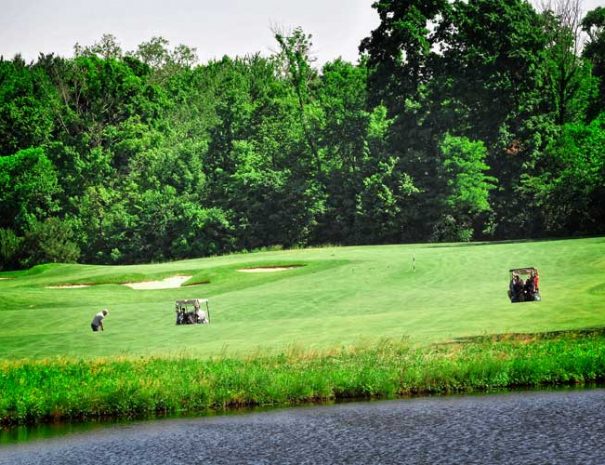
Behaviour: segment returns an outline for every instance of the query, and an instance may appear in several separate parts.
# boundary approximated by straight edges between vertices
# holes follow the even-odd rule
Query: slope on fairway
[[[328,347],[369,342],[383,337],[406,338],[422,344],[468,336],[512,332],[537,332],[605,326],[605,238],[473,244],[439,244],[339,247],[241,254],[150,265],[127,266],[45,265],[21,272],[0,273],[0,289],[0,358],[65,356],[88,357],[116,355],[141,356],[248,354],[282,349],[287,346]],[[542,301],[511,305],[506,295],[509,268],[535,266],[540,270]],[[210,298],[212,323],[208,325],[175,326],[174,300],[197,297]],[[159,280],[178,275],[193,277],[180,288],[153,290],[135,290],[120,284],[125,282]],[[110,309],[104,333],[92,333],[89,325],[94,313],[105,307]],[[241,268],[304,265],[271,273],[241,273]],[[47,288],[74,284],[91,286],[70,288]]]

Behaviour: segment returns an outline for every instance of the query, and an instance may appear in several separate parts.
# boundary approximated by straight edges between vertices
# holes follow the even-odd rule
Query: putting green
[[[307,348],[320,348],[369,342],[382,337],[397,338],[405,337],[422,344],[468,336],[512,332],[535,332],[605,326],[605,238],[494,243],[398,245],[320,248],[243,254],[141,266],[42,265],[26,271],[0,273],[0,288],[0,358],[40,358],[52,356],[175,355],[210,356],[226,353],[243,355],[282,349],[292,345]],[[540,272],[541,302],[511,304],[506,296],[510,268],[536,266]],[[174,300],[210,298],[211,325],[175,326]],[[159,289],[132,289],[123,283],[166,280],[178,276],[192,276],[182,286]],[[92,333],[89,325],[93,315],[103,308],[110,308],[103,333]],[[243,269],[262,269],[277,268],[274,272],[239,272]]]

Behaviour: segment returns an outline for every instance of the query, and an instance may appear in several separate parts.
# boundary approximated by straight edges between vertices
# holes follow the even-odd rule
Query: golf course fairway
[[[381,339],[406,340],[421,346],[469,337],[508,333],[532,333],[605,327],[605,237],[585,239],[488,243],[336,247],[271,251],[135,266],[101,266],[69,264],[46,264],[24,271],[0,273],[0,359],[10,360],[61,357],[88,358],[103,357],[238,357],[276,353],[294,347],[310,350],[370,345]],[[529,266],[539,268],[542,301],[511,304],[507,296],[509,269]],[[210,304],[211,325],[175,325],[175,300],[208,297]],[[179,287],[159,289],[133,289],[124,283],[158,281],[177,276],[191,276]],[[89,325],[94,314],[104,308],[109,309],[104,332],[93,333]]]

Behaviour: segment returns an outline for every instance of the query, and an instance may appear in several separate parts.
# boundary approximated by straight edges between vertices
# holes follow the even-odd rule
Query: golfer
[[[99,330],[104,331],[103,323],[103,319],[105,318],[108,313],[108,309],[103,309],[103,310],[95,315],[91,323],[91,327],[94,332],[98,331]]]

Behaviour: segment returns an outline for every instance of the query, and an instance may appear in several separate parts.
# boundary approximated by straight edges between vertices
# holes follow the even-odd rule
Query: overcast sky
[[[271,31],[272,26],[290,29],[300,25],[306,33],[313,35],[314,53],[321,63],[341,56],[350,61],[357,61],[359,41],[378,25],[378,16],[371,7],[373,0],[126,0],[0,0],[0,54],[11,59],[15,53],[21,53],[26,60],[36,59],[39,52],[52,52],[64,56],[72,56],[74,44],[89,45],[99,40],[104,32],[115,35],[124,50],[133,50],[142,42],[159,35],[169,40],[172,47],[181,43],[196,48],[201,62],[226,55],[234,56],[256,53],[270,54],[276,47]]]
[[[359,42],[378,25],[378,16],[371,6],[374,0],[94,0],[0,0],[0,54],[9,59],[19,52],[28,61],[35,59],[40,52],[72,57],[74,44],[89,45],[99,40],[103,33],[114,34],[124,50],[133,50],[142,42],[159,35],[169,40],[171,46],[183,44],[196,48],[201,62],[227,55],[232,56],[256,53],[268,54],[276,48],[270,29],[275,26],[289,30],[300,25],[306,33],[313,35],[314,50],[318,65],[338,57],[357,62]],[[584,11],[605,5],[605,0],[584,0]]]

